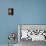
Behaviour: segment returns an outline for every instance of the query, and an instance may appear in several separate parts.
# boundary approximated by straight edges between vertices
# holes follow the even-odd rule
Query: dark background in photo
[[[11,16],[9,15],[13,16],[14,14],[14,9],[12,8],[8,8],[8,15]]]

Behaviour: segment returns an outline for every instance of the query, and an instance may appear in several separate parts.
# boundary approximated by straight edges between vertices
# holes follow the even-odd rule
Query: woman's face
[[[13,11],[9,10],[9,14],[10,13]]]
[[[8,15],[11,16],[9,15],[13,16],[13,8],[9,8],[8,11]]]

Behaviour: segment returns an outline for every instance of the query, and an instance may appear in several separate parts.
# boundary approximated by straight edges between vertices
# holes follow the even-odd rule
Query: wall
[[[14,2],[13,0],[9,0],[5,1],[1,0],[0,3],[0,9],[3,9],[1,10],[2,12],[0,14],[0,44],[7,44],[8,42],[7,35],[8,37],[9,32],[17,32],[15,33],[19,32],[17,30],[17,24],[46,24],[46,0],[17,0]],[[14,12],[15,13],[14,16],[8,16],[8,12],[7,14],[8,11],[7,11],[9,7],[13,7],[15,9]],[[17,40],[16,41],[17,43]]]

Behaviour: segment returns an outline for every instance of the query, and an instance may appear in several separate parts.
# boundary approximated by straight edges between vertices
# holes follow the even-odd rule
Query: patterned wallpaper
[[[31,29],[34,30],[38,29],[41,30],[46,30],[46,25],[28,25],[24,24],[26,25],[21,25],[21,29],[28,30],[26,29],[31,30]]]

